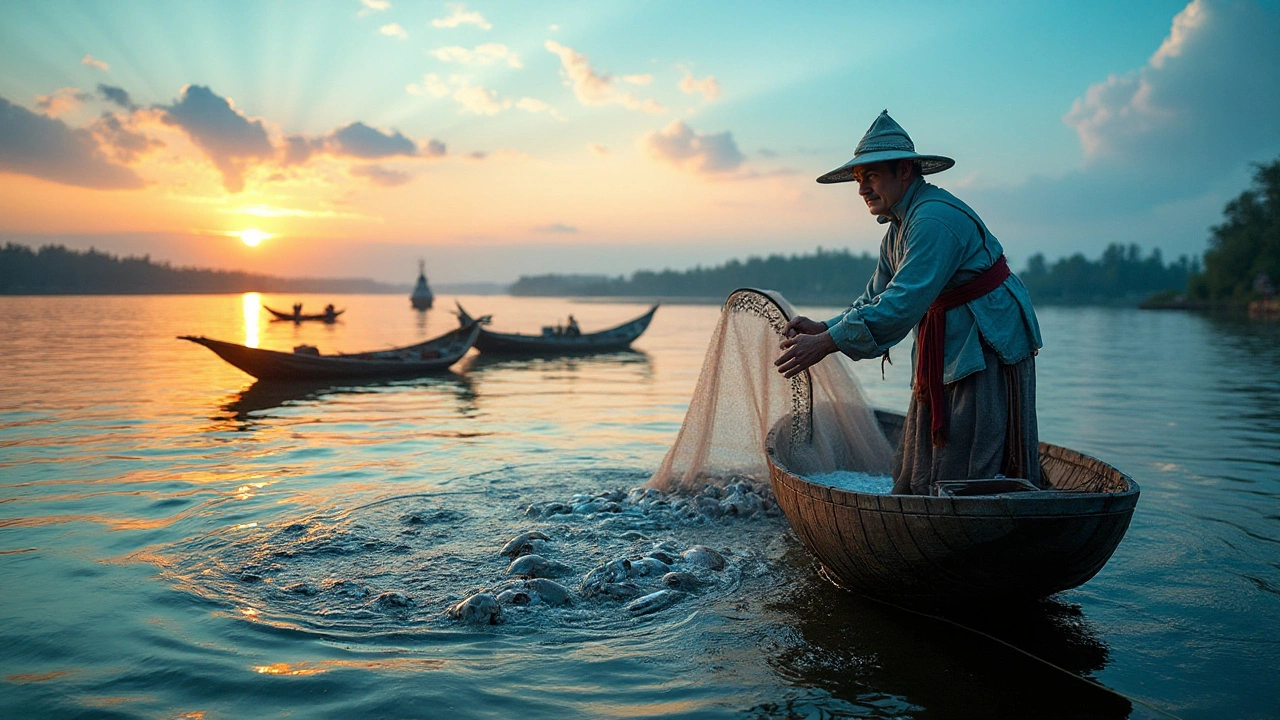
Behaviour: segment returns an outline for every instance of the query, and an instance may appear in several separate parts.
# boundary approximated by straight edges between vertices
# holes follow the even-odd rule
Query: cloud
[[[1226,160],[1256,159],[1256,154],[1275,147],[1280,109],[1280,73],[1261,69],[1280,67],[1280,16],[1250,1],[1224,4],[1195,0],[1174,18],[1170,34],[1142,68],[1124,75],[1114,75],[1092,86],[1074,104],[1063,120],[1076,130],[1089,165],[1167,171],[1216,172],[1204,165],[1221,164]]]
[[[558,222],[546,225],[533,227],[534,232],[561,234],[575,234],[579,231],[577,227]]]
[[[251,120],[235,108],[231,100],[218,95],[205,86],[187,85],[176,102],[168,106],[160,106],[162,123],[181,128],[206,154],[223,175],[224,187],[229,192],[240,192],[244,186],[244,172],[251,162],[264,160],[271,157],[275,152],[261,120]]]
[[[499,99],[497,92],[478,86],[467,86],[463,85],[454,92],[453,97],[462,107],[464,112],[490,116],[495,115],[511,107],[511,100]]]
[[[114,113],[105,113],[91,125],[91,129],[103,146],[110,148],[116,160],[127,164],[131,164],[152,150],[164,146],[163,142],[148,136],[129,127]]]
[[[392,187],[402,185],[411,181],[413,177],[409,173],[387,169],[375,164],[354,166],[348,171],[351,175],[364,178],[381,187]]]
[[[592,142],[594,143],[589,143],[587,147],[589,152],[596,157],[604,157],[610,155],[608,148],[602,144]]]
[[[447,83],[435,74],[426,74],[421,84],[411,84],[405,87],[407,92],[414,95],[429,95],[437,98],[451,96],[461,107],[461,112],[489,116],[496,115],[513,107],[531,113],[547,112],[554,117],[563,119],[550,105],[536,98],[526,97],[514,102],[510,99],[500,97],[496,91],[479,86],[470,85],[466,77],[459,75],[451,75]]]
[[[451,14],[447,17],[432,20],[432,26],[439,28],[454,28],[464,25],[474,25],[484,30],[489,30],[492,26],[479,12],[467,12],[465,4],[450,4]]]
[[[477,46],[473,49],[469,49],[459,46],[449,46],[438,48],[429,52],[429,54],[444,62],[452,62],[465,64],[490,65],[501,62],[518,69],[524,67],[517,54],[501,43],[488,43]]]
[[[684,76],[679,85],[679,89],[686,94],[690,94],[701,93],[707,100],[712,101],[718,99],[720,92],[720,87],[718,82],[713,76],[709,75],[701,80],[695,79],[691,72],[684,68]]]
[[[529,113],[539,113],[551,110],[551,106],[544,102],[535,98],[525,97],[518,101],[514,106]]]
[[[82,57],[81,63],[86,66],[93,67],[105,72],[109,70],[109,65],[104,61],[94,58],[91,54],[87,54]]]
[[[403,40],[407,39],[408,35],[407,31],[397,23],[390,23],[380,27],[379,32],[383,35]]]
[[[444,97],[449,95],[453,92],[452,88],[441,79],[437,74],[432,73],[424,75],[422,84],[410,84],[406,86],[406,91],[411,94],[416,95],[430,95],[434,97]]]
[[[560,30],[560,26],[555,24],[553,24],[548,26],[548,30],[552,32],[557,32]]]
[[[362,17],[377,12],[382,12],[388,10],[392,5],[386,0],[361,0],[362,8],[357,15]]]
[[[112,162],[100,149],[94,135],[87,130],[70,128],[60,120],[37,114],[0,97],[0,171],[31,176],[73,186],[98,189],[130,189],[142,187],[144,182],[132,169]]]
[[[627,75],[622,78],[625,82],[638,85],[646,86],[651,84],[653,80],[652,74],[636,74],[634,75]]]
[[[642,150],[653,159],[670,164],[684,170],[702,174],[717,174],[728,173],[738,170],[745,158],[738,148],[730,132],[711,134],[699,133],[681,121],[675,120],[660,131],[651,132],[642,137],[640,143]]]
[[[325,146],[330,154],[365,159],[378,159],[397,156],[411,157],[417,154],[417,147],[414,142],[399,132],[386,133],[357,121],[330,133],[325,139]]]
[[[69,113],[79,108],[90,96],[74,87],[64,87],[48,95],[36,95],[36,106],[47,115],[55,117]]]
[[[639,99],[628,92],[618,89],[613,77],[608,73],[598,73],[591,66],[587,57],[570,48],[549,40],[543,46],[549,51],[557,55],[562,62],[562,74],[572,88],[580,103],[590,106],[599,106],[613,103],[620,104],[627,108],[657,114],[665,111],[664,106],[652,99]]]
[[[1164,248],[1171,253],[1201,253],[1210,226],[1221,221],[1222,207],[1246,184],[1249,164],[1274,158],[1280,148],[1280,74],[1260,69],[1280,67],[1280,14],[1255,2],[1214,3],[1198,0],[1190,3],[1173,19],[1168,35],[1141,67],[1107,77],[1087,88],[1063,117],[1065,124],[1076,131],[1084,156],[1083,166],[1055,177],[1038,176],[1016,185],[974,185],[966,198],[975,208],[990,207],[990,226],[1003,238],[1035,238],[1038,244],[1063,252],[1095,252],[1114,240]]]
[[[131,111],[137,109],[128,92],[122,88],[100,84],[97,85],[98,93],[103,99],[116,105],[124,109]]]

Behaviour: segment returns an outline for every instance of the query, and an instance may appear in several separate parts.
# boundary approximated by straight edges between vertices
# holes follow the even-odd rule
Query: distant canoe
[[[643,315],[615,327],[598,332],[573,335],[499,333],[482,330],[474,346],[482,353],[506,355],[545,356],[607,352],[627,349],[648,327],[658,307],[656,303]],[[472,317],[458,304],[458,315],[462,323],[473,322]]]
[[[290,381],[359,378],[412,377],[445,370],[463,357],[473,345],[480,331],[479,323],[473,322],[435,338],[412,346],[352,354],[322,355],[312,352],[283,352],[251,348],[243,345],[193,336],[183,336],[179,338],[205,346],[227,362],[252,376],[264,380]]]
[[[320,321],[328,323],[334,322],[336,318],[345,312],[345,309],[335,311],[332,315],[324,313],[295,315],[291,312],[287,313],[283,312],[264,306],[265,309],[274,316],[277,320],[298,322],[307,321]]]
[[[839,586],[879,598],[927,604],[1017,600],[1043,597],[1084,584],[1104,566],[1125,535],[1139,496],[1139,487],[1130,477],[1102,461],[1056,445],[1040,443],[1041,463],[1052,489],[1012,491],[1019,481],[995,480],[955,484],[953,495],[928,496],[882,495],[848,491],[812,482],[788,469],[788,433],[773,432],[768,441],[768,457],[772,486],[777,500],[801,541],[821,562],[828,577]],[[902,433],[903,415],[879,411],[876,417],[894,445]],[[986,494],[965,494],[987,485]]]

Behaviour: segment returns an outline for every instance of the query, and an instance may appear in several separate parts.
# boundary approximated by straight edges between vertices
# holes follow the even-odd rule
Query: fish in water
[[[507,575],[518,575],[530,578],[543,577],[557,577],[573,573],[573,569],[562,563],[546,559],[539,555],[530,554],[518,557],[510,565],[507,570]]]
[[[663,583],[668,587],[676,590],[687,591],[692,591],[699,587],[701,583],[695,576],[690,573],[682,571],[673,571],[665,574],[662,578]]]
[[[501,607],[497,599],[491,593],[477,593],[450,607],[447,612],[450,618],[469,624],[499,624],[503,621]]]
[[[543,578],[535,578],[524,580],[515,580],[504,583],[490,591],[502,605],[536,605],[540,603],[552,606],[572,605],[573,596],[569,589],[555,581]]]
[[[550,540],[549,536],[539,531],[534,530],[522,533],[511,539],[500,551],[500,556],[515,558],[525,555],[535,553],[539,550],[545,542]]]
[[[582,581],[580,588],[585,597],[591,597],[599,593],[603,587],[609,584],[618,583],[628,578],[631,566],[630,560],[624,558],[619,558],[600,565],[589,572]]]
[[[659,611],[674,604],[684,597],[685,593],[670,589],[664,589],[643,596],[632,601],[625,606],[626,610],[636,615],[644,615]]]
[[[652,557],[644,557],[630,561],[630,567],[629,576],[634,577],[640,577],[654,575],[662,575],[670,571],[670,566],[662,561]]]
[[[727,563],[723,556],[712,548],[701,545],[696,545],[689,548],[682,554],[686,563],[692,566],[705,568],[711,570],[720,570],[726,567]]]

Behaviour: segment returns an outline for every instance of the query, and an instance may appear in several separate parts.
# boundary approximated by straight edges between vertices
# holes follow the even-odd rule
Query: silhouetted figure
[[[580,329],[575,318],[570,314],[568,317],[567,326],[565,327],[564,334],[570,337],[575,337],[581,335]]]
[[[295,303],[293,306],[293,314],[296,319],[300,319],[302,311],[303,303]]]

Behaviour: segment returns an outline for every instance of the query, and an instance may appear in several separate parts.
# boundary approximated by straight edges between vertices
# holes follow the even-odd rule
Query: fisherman
[[[893,468],[894,494],[936,494],[936,482],[1005,476],[1023,478],[1043,488],[1038,451],[1034,358],[1043,342],[1027,289],[1009,269],[1000,244],[973,210],[950,193],[925,181],[922,176],[946,170],[955,164],[949,157],[917,154],[909,135],[884,110],[859,141],[853,160],[817,179],[819,183],[857,182],[859,194],[877,221],[888,226],[880,246],[878,265],[864,291],[846,311],[822,323],[800,315],[787,323],[776,368],[788,379],[838,350],[856,360],[882,357],[915,328],[913,391]]]
[[[293,316],[296,318],[300,318],[303,305],[302,303],[295,303],[293,306]]]
[[[334,304],[329,304],[325,306],[324,314],[324,318],[326,321],[330,321],[336,318],[336,310]]]
[[[568,317],[567,324],[564,331],[566,336],[572,337],[581,336],[579,325],[571,313]]]

